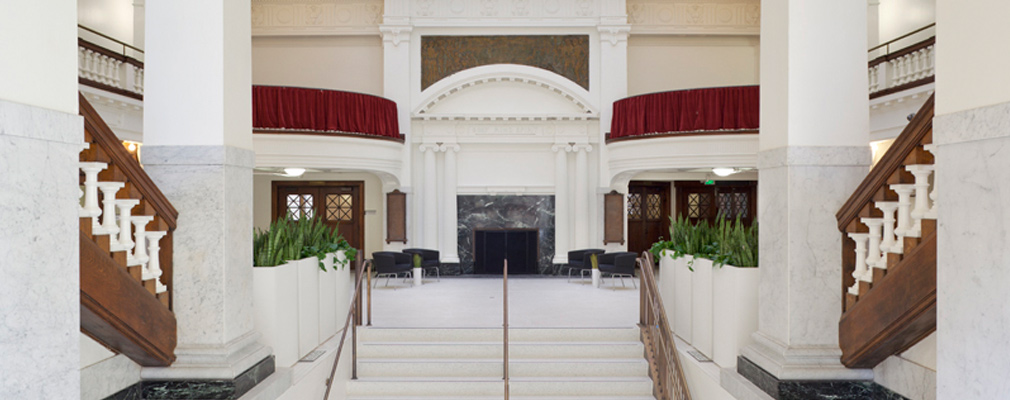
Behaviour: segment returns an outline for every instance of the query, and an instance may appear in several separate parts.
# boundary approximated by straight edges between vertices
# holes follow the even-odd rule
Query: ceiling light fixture
[[[722,177],[725,177],[736,173],[740,171],[735,168],[713,168],[712,171],[715,175]]]
[[[294,177],[298,177],[305,173],[306,170],[303,168],[284,168],[284,171],[287,176]]]

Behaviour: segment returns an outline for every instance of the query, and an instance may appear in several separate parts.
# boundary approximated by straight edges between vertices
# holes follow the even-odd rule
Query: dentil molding
[[[379,26],[383,20],[383,0],[355,0],[345,1],[323,0],[252,0],[251,7],[253,36],[321,35],[366,35],[379,34]]]
[[[627,0],[627,12],[632,34],[697,34],[756,35],[760,34],[760,0],[747,0],[676,2],[653,0]]]

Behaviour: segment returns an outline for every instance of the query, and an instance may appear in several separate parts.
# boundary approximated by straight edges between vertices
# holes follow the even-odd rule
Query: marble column
[[[439,237],[438,239],[439,228],[437,200],[437,166],[436,153],[439,149],[439,145],[435,144],[422,144],[419,148],[424,155],[424,164],[423,168],[424,178],[424,182],[422,190],[423,198],[423,207],[422,228],[423,236],[420,241],[426,249],[438,249]]]
[[[178,225],[174,234],[174,309],[178,325],[177,361],[169,368],[144,368],[140,375],[145,379],[215,379],[230,380],[269,357],[272,350],[258,343],[259,335],[253,327],[252,256],[253,207],[252,170],[254,163],[251,128],[250,10],[248,0],[154,2],[146,5],[146,53],[143,163],[147,172],[179,212]]]
[[[442,192],[444,196],[442,204],[442,230],[443,236],[441,254],[443,263],[459,263],[457,221],[458,217],[457,206],[457,172],[456,153],[460,151],[460,146],[456,144],[445,144],[439,147],[444,152],[443,161],[443,188]]]
[[[551,147],[555,154],[555,255],[553,261],[554,264],[568,264],[567,253],[570,249],[569,227],[571,211],[568,205],[568,200],[569,196],[568,189],[569,180],[568,167],[568,155],[572,150],[571,144],[557,144]]]
[[[589,238],[589,224],[591,216],[588,211],[588,204],[589,196],[594,195],[589,191],[588,184],[589,179],[587,153],[592,151],[592,146],[587,144],[581,144],[579,145],[574,145],[572,150],[576,152],[575,175],[575,181],[576,183],[574,196],[575,204],[574,216],[575,228],[575,248],[580,249],[590,247]]]
[[[841,314],[841,235],[836,226],[835,213],[866,175],[870,160],[866,52],[866,4],[858,2],[810,2],[803,0],[762,1],[761,104],[758,207],[760,243],[759,330],[752,336],[755,342],[741,351],[743,356],[780,380],[872,379],[872,370],[847,369],[839,362],[838,325]]]
[[[937,399],[1004,399],[1010,391],[1005,355],[1010,353],[1010,316],[1007,312],[1010,295],[1006,285],[1010,280],[1010,248],[1007,244],[1010,227],[1010,193],[1005,189],[1010,181],[1010,95],[1010,54],[987,51],[990,45],[1000,49],[1010,45],[1010,26],[1000,20],[1010,12],[1010,2],[992,1],[965,6],[963,2],[937,0],[936,7],[938,39],[943,39],[942,49],[938,47],[933,142],[936,146],[935,178],[937,217]],[[986,46],[978,46],[978,39],[985,37]]]
[[[0,366],[0,399],[73,399],[81,397],[80,360],[79,207],[78,158],[83,142],[83,123],[77,112],[77,3],[52,0],[17,0],[4,3],[0,18],[0,46],[8,56],[0,58],[0,139],[0,256],[0,346],[4,359]]]

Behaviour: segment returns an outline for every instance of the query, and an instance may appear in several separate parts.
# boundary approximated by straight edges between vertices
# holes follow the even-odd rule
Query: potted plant
[[[599,269],[599,264],[597,254],[591,254],[590,257],[592,272],[591,270],[592,285],[597,288],[600,286],[601,276],[601,272]]]
[[[420,254],[414,254],[412,259],[413,263],[413,267],[412,272],[413,282],[414,286],[420,286],[423,284],[422,267],[422,258]]]
[[[710,357],[722,368],[735,368],[740,349],[750,341],[751,334],[757,330],[758,316],[758,288],[759,280],[758,259],[758,229],[756,224],[746,228],[738,218],[734,221],[723,221],[725,226],[721,229],[719,257],[713,270],[713,353]]]
[[[254,260],[253,279],[254,303],[254,325],[256,330],[261,333],[263,341],[273,348],[277,365],[288,367],[298,361],[298,330],[292,328],[298,325],[298,274],[295,248],[290,241],[290,224],[285,218],[272,222],[268,230],[254,233]]]

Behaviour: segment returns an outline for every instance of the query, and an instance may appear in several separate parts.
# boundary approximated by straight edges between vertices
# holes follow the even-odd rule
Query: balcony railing
[[[655,93],[626,98],[615,102],[611,132],[608,136],[608,142],[627,139],[658,136],[712,134],[757,133],[759,126],[759,86],[739,86],[731,87],[705,88]]]
[[[136,99],[142,100],[144,91],[144,77],[143,50],[89,28],[79,25],[78,53],[79,71],[79,83]]]
[[[869,49],[869,54],[872,58],[868,65],[869,91],[871,99],[898,92],[933,82],[935,75],[935,34],[923,40],[922,36],[931,34],[935,29],[935,24],[931,24]],[[915,39],[921,39],[917,42],[905,46],[892,51],[895,48]]]
[[[255,133],[310,134],[342,136],[357,136],[393,140],[402,142],[403,138],[399,132],[396,102],[376,96],[358,93],[308,88],[253,85],[253,125]]]

